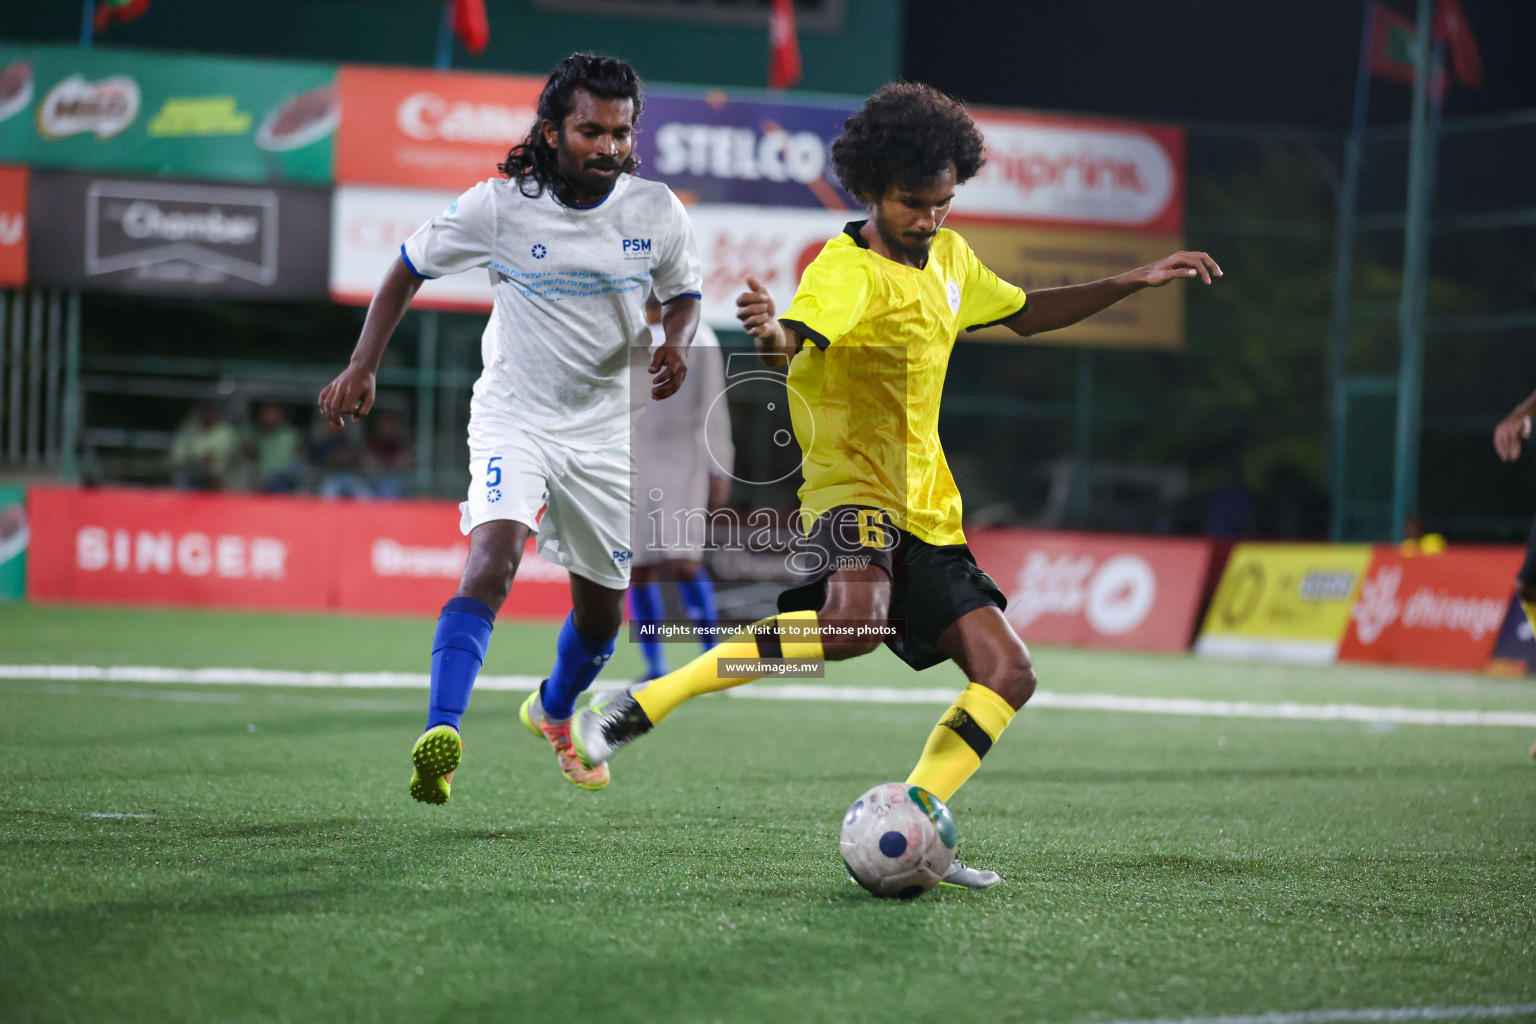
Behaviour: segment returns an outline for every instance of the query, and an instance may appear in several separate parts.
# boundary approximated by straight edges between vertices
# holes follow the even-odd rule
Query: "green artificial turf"
[[[516,719],[519,694],[480,692],[464,722],[468,749],[448,807],[419,807],[405,795],[409,745],[424,721],[422,692],[0,681],[0,1021],[1040,1021],[1048,1024],[1349,1008],[1516,1004],[1536,1000],[1536,766],[1527,756],[1532,731],[1026,710],[952,804],[967,861],[1003,872],[1007,882],[988,893],[940,891],[908,904],[874,900],[848,881],[836,853],[841,812],[866,787],[906,774],[940,707],[705,698],[685,708],[615,761],[613,786],[598,794],[575,790]],[[423,671],[431,621],[0,607],[0,662]],[[1536,707],[1533,684],[1440,674],[1234,665],[1188,658],[1037,651],[1046,687],[1066,691],[1496,709]],[[553,627],[499,625],[487,671],[537,675],[547,667]],[[885,656],[831,668],[827,683],[959,686],[950,669],[914,675]],[[609,674],[633,675],[639,660],[623,648]]]

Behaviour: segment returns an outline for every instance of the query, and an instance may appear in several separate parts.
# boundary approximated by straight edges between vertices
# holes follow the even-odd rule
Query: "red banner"
[[[28,173],[26,167],[0,167],[0,287],[9,288],[24,287],[27,281],[27,267]]]
[[[1165,539],[996,529],[970,535],[970,546],[978,561],[1008,597],[1007,618],[1029,643],[1161,651],[1187,650],[1194,631],[1213,546],[1206,540]]]
[[[308,497],[263,497],[106,488],[33,487],[28,494],[28,515],[33,526],[28,569],[28,598],[35,600],[298,610],[309,609],[435,614],[453,593],[468,553],[468,540],[458,532],[459,512],[454,502],[330,502]],[[571,606],[567,571],[537,556],[530,541],[502,617],[559,620]]]
[[[1391,548],[1377,548],[1353,609],[1340,652],[1341,659],[1441,668],[1481,670],[1487,666],[1500,633],[1523,554],[1523,548],[1453,549],[1438,555],[1404,555]]]
[[[335,174],[337,182],[412,186],[461,192],[477,182],[498,175],[497,165],[504,161],[510,148],[523,140],[535,122],[538,99],[545,81],[521,76],[421,71],[344,65],[338,76],[343,116],[335,140]]]

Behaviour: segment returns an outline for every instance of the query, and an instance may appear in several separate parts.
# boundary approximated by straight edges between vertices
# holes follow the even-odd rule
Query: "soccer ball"
[[[878,785],[856,800],[844,816],[840,843],[843,860],[852,878],[876,897],[912,899],[930,890],[941,881],[954,859],[958,832],[945,804],[928,791],[916,786],[894,782]]]

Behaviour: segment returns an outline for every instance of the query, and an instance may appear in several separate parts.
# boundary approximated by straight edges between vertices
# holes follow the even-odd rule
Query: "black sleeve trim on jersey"
[[[986,323],[966,327],[966,331],[971,332],[986,328],[1003,324],[1017,316],[1027,308],[1028,296],[1026,295],[1025,300],[1018,309],[999,319]]]
[[[819,349],[826,350],[831,342],[823,335],[810,328],[800,321],[781,318],[779,323],[815,343]]]
[[[434,278],[419,271],[414,265],[410,259],[406,251],[405,244],[400,245],[400,257],[410,272],[415,276],[424,280],[433,280]]]

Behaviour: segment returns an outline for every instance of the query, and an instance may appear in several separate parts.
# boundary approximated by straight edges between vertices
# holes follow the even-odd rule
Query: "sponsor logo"
[[[946,280],[946,294],[949,307],[953,313],[958,313],[961,302],[961,292],[958,283],[952,280]]]
[[[17,211],[10,213],[0,212],[0,246],[9,247],[19,245],[25,236],[25,216],[23,212]]]
[[[615,564],[621,566],[629,564],[632,558],[632,551],[625,549],[621,549],[612,551],[612,558]]]
[[[535,244],[531,250],[531,254],[534,259],[544,259],[547,255],[548,249],[542,244]]]
[[[139,85],[132,77],[114,76],[93,84],[77,73],[58,83],[45,96],[39,106],[36,117],[39,134],[46,139],[55,140],[89,132],[104,140],[116,136],[131,124],[137,116],[141,102]]]
[[[1128,632],[1140,625],[1151,610],[1157,594],[1156,575],[1145,559],[1133,554],[1116,555],[1098,564],[1092,556],[1063,554],[1055,557],[1037,550],[1029,553],[1016,578],[1017,591],[1009,597],[1007,616],[1020,631],[1043,615],[1083,615],[1094,630],[1110,637]]]
[[[273,152],[283,152],[301,148],[330,136],[339,125],[340,109],[335,83],[328,83],[289,98],[266,115],[257,131],[255,141],[260,148]]]
[[[259,536],[225,535],[211,536],[205,533],[112,529],[87,525],[76,534],[75,565],[81,571],[171,575],[241,579],[284,579],[288,546],[280,539]]]
[[[1348,599],[1353,589],[1356,577],[1355,572],[1348,570],[1310,570],[1303,577],[1298,587],[1297,594],[1302,600],[1319,602],[1340,601]]]
[[[1377,642],[1388,628],[1400,622],[1402,627],[1415,630],[1440,630],[1464,633],[1477,642],[1501,629],[1508,604],[1502,599],[1458,596],[1429,586],[1419,588],[1403,601],[1398,595],[1403,575],[1402,566],[1383,567],[1362,585],[1360,597],[1351,613],[1359,642],[1367,647]]]
[[[86,270],[91,275],[131,271],[144,278],[211,283],[233,278],[269,286],[277,279],[277,194],[271,191],[172,186],[125,182],[93,182],[87,193]]]
[[[390,538],[380,538],[374,542],[370,550],[370,566],[376,575],[384,577],[401,577],[459,579],[468,555],[468,545],[463,543],[442,547],[408,545]]]
[[[658,153],[656,164],[658,173],[665,175],[689,175],[734,180],[810,183],[821,179],[827,163],[826,142],[813,132],[788,132],[776,129],[760,132],[749,128],[702,124],[667,123],[658,128],[655,137]]]
[[[647,238],[622,239],[622,251],[625,259],[644,259],[649,258],[652,252],[652,240]]]
[[[404,135],[420,141],[443,141],[457,143],[494,144],[511,144],[520,140],[527,133],[535,115],[535,111],[494,103],[479,103],[463,101],[450,101],[432,92],[417,92],[406,97],[396,109],[396,125]]]
[[[204,137],[245,134],[251,128],[252,118],[250,114],[238,109],[236,97],[228,95],[200,97],[169,97],[145,129],[150,137]]]
[[[4,121],[24,109],[30,104],[34,96],[34,83],[30,61],[18,60],[0,70],[0,121]]]

